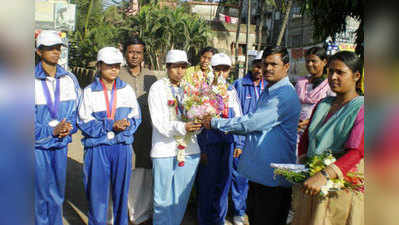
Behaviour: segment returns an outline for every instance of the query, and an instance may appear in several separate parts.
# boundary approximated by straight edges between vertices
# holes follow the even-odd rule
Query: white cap
[[[42,45],[45,46],[64,45],[62,40],[60,36],[57,31],[51,30],[44,30],[42,31],[41,31],[37,38],[36,43],[36,48],[38,48]]]
[[[213,55],[211,59],[211,64],[214,68],[214,66],[223,65],[231,66],[232,64],[231,60],[229,56],[223,53],[218,53],[214,55]]]
[[[97,60],[98,62],[101,61],[105,63],[110,65],[113,64],[123,63],[123,56],[121,52],[117,48],[113,47],[105,47],[101,49],[100,49],[97,55]]]
[[[262,50],[258,52],[255,58],[255,60],[261,60],[263,55],[263,50]]]
[[[186,52],[182,50],[170,50],[167,52],[166,59],[166,63],[181,63],[183,62],[189,64]]]

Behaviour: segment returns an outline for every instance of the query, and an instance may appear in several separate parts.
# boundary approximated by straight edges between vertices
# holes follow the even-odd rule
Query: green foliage
[[[123,22],[123,15],[120,8],[113,6],[109,7],[105,10],[102,9],[102,0],[75,0],[75,4],[77,4],[77,22],[76,31],[69,34],[70,40],[70,60],[69,58],[70,65],[75,66],[86,67],[91,62],[96,60],[96,55],[99,49],[106,46],[113,46],[117,47],[117,41],[120,35],[120,31],[119,27]]]
[[[314,34],[316,39],[324,39],[328,37],[328,36],[335,37],[335,34],[342,32],[346,30],[346,18],[350,16],[360,21],[360,25],[358,30],[356,32],[357,36],[356,43],[358,47],[357,51],[359,54],[363,54],[363,50],[361,46],[363,46],[364,38],[363,33],[364,11],[364,0],[302,0],[302,11],[308,15],[312,18],[315,29]]]
[[[163,60],[168,50],[173,49],[180,49],[185,50],[188,54],[189,58],[191,58],[199,53],[200,49],[206,46],[211,33],[210,28],[207,23],[198,16],[190,14],[185,12],[186,8],[180,7],[174,9],[167,7],[160,8],[159,5],[151,4],[142,7],[139,14],[135,16],[126,18],[124,26],[121,27],[122,31],[121,42],[129,36],[136,36],[143,40],[146,44],[145,61],[151,65],[153,69],[162,69]]]
[[[77,27],[76,31],[70,34],[71,40],[71,45],[70,64],[73,66],[79,66],[86,67],[88,63],[96,60],[97,51],[104,46],[113,46],[118,47],[118,43],[124,43],[127,37],[136,36],[143,40],[146,44],[145,59],[146,64],[150,64],[153,69],[162,69],[163,60],[168,50],[173,49],[181,49],[186,50],[190,59],[198,55],[200,49],[206,46],[211,33],[210,28],[207,23],[198,16],[190,14],[188,6],[173,9],[168,7],[160,7],[155,3],[142,6],[138,15],[134,16],[127,16],[123,11],[128,7],[128,3],[123,3],[119,6],[112,6],[103,11],[101,0],[75,0],[78,10],[77,23]]]

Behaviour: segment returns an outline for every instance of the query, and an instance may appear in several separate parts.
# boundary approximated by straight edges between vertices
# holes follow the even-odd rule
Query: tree
[[[346,30],[346,20],[348,16],[354,18],[359,21],[360,25],[356,32],[356,49],[357,53],[363,55],[364,29],[363,31],[364,17],[364,8],[365,0],[359,0],[358,1],[352,0],[336,0],[332,1],[326,0],[303,0],[301,8],[303,12],[311,17],[312,19],[315,30],[314,34],[315,38],[323,40],[330,36],[335,40],[335,34],[343,32]]]
[[[75,0],[73,3],[77,4],[77,23],[76,30],[69,34],[70,38],[70,65],[73,66],[87,67],[89,63],[96,60],[96,55],[99,49],[106,46],[113,46],[117,47],[118,39],[120,33],[118,28],[123,22],[123,15],[120,8],[114,6],[108,7],[105,11],[103,9],[101,0]]]
[[[285,10],[285,14],[281,27],[280,31],[276,44],[278,46],[280,46],[282,41],[283,36],[286,30],[286,29],[289,19],[290,12],[293,4],[293,0],[288,0],[288,4]]]
[[[158,70],[162,68],[162,63],[168,50],[173,49],[181,49],[186,51],[191,59],[197,55],[200,49],[206,46],[211,35],[210,28],[207,23],[198,16],[187,13],[184,8],[180,7],[174,9],[167,7],[159,7],[159,5],[151,4],[142,7],[138,15],[126,18],[125,23],[121,29],[123,34],[120,39],[124,39],[128,36],[136,36],[145,41],[146,45],[145,60],[150,63],[151,67]]]

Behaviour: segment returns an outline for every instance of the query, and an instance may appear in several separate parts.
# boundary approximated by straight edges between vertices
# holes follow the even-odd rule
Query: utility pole
[[[248,71],[248,60],[249,44],[249,32],[251,16],[251,0],[248,0],[248,7],[247,22],[246,39],[246,49],[245,66],[245,71],[244,75],[246,75]]]

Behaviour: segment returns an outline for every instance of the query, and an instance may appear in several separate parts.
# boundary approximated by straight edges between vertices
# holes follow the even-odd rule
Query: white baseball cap
[[[232,64],[230,57],[224,53],[218,53],[214,55],[213,55],[211,59],[211,64],[214,68],[214,66],[223,65],[231,66]]]
[[[65,45],[64,44],[58,32],[53,30],[44,30],[42,31],[41,31],[36,40],[36,48],[38,48],[43,45],[44,46]]]
[[[255,60],[261,60],[263,55],[263,50],[259,51],[258,50],[257,56],[256,54]]]
[[[99,62],[101,61],[105,63],[110,65],[113,64],[123,63],[123,56],[121,52],[117,48],[113,47],[105,47],[101,49],[100,49],[97,55],[97,61]]]
[[[183,62],[188,64],[191,65],[188,61],[187,55],[185,51],[181,50],[169,50],[166,56],[166,63],[181,63]]]

